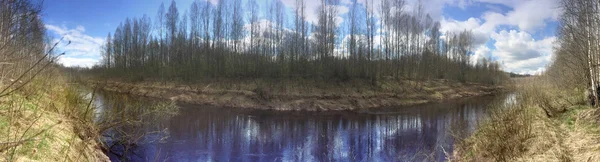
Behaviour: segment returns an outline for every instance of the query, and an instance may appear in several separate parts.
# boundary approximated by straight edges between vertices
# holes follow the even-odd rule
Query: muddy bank
[[[167,99],[183,103],[211,105],[215,106],[287,111],[317,111],[350,110],[396,106],[407,106],[476,96],[491,95],[504,90],[503,86],[495,86],[479,84],[467,84],[451,82],[442,80],[423,82],[417,82],[405,80],[396,80],[380,81],[376,87],[365,81],[355,80],[342,83],[320,83],[307,80],[265,81],[219,81],[201,82],[190,84],[181,83],[147,82],[130,83],[115,81],[90,81],[86,84],[99,86],[108,91],[150,97]]]

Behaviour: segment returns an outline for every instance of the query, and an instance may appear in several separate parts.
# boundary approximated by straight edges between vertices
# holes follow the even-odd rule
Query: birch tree
[[[441,39],[440,24],[424,14],[421,4],[408,9],[404,0],[383,0],[381,6],[373,5],[374,0],[367,0],[363,5],[356,0],[351,0],[350,9],[344,23],[338,20],[345,15],[339,12],[340,0],[321,0],[318,8],[313,8],[317,16],[316,22],[307,22],[307,6],[305,0],[296,0],[292,19],[288,19],[285,5],[280,1],[265,1],[264,14],[260,14],[257,0],[249,0],[246,13],[240,0],[220,0],[216,5],[205,1],[194,1],[181,16],[175,2],[171,2],[166,12],[163,5],[159,6],[155,22],[155,33],[150,32],[151,19],[146,16],[139,18],[126,18],[107,39],[104,49],[103,70],[116,76],[169,80],[174,79],[190,81],[211,78],[319,78],[346,81],[350,79],[365,79],[375,86],[380,79],[409,79],[421,82],[433,79],[445,79],[466,82],[499,83],[501,79],[489,79],[495,76],[504,76],[496,63],[484,59],[481,64],[473,64],[468,61],[473,52],[473,37],[470,31],[443,34],[446,39]],[[599,57],[593,54],[599,51],[597,47],[586,44],[590,51],[585,53],[589,79],[596,79],[590,83],[597,84],[598,70],[596,66]],[[575,24],[578,40],[590,40],[590,44],[597,44],[597,28],[579,28],[589,24]],[[589,23],[597,23],[597,16],[593,16]],[[579,11],[583,12],[584,7],[588,3],[581,3]],[[245,39],[249,39],[249,44],[243,44]],[[588,39],[585,31],[591,35]],[[287,19],[292,21],[288,26]],[[249,29],[244,28],[248,24]],[[376,13],[380,14],[378,19]]]

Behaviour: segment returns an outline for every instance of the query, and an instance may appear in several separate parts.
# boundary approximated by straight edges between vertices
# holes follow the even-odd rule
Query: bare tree
[[[412,7],[411,12],[405,12],[406,2],[402,0],[383,0],[381,6],[373,6],[373,0],[368,0],[363,5],[353,0],[344,24],[338,20],[341,16],[338,10],[339,0],[320,0],[320,6],[315,10],[318,20],[310,25],[307,21],[305,0],[296,0],[295,13],[291,26],[286,25],[287,16],[283,3],[279,0],[273,2],[265,1],[265,15],[261,17],[256,0],[251,0],[247,3],[248,13],[241,6],[241,0],[219,0],[218,4],[214,5],[205,1],[195,1],[185,13],[181,16],[173,0],[166,13],[162,4],[155,20],[156,35],[150,33],[151,20],[145,16],[141,18],[126,19],[115,31],[105,45],[104,67],[117,75],[142,78],[153,76],[157,70],[163,80],[172,79],[194,80],[200,78],[267,77],[271,78],[286,77],[306,77],[337,78],[343,80],[355,78],[368,79],[375,85],[379,78],[402,78],[418,80],[448,79],[466,82],[498,83],[500,79],[495,79],[490,74],[502,74],[496,64],[483,59],[481,64],[471,64],[469,57],[472,53],[473,37],[470,31],[443,34],[446,39],[441,39],[440,24],[425,14],[420,4]],[[245,38],[249,39],[249,44],[242,43]],[[249,32],[243,27],[249,23]],[[380,13],[381,18],[376,18],[376,12]],[[585,63],[596,64],[597,60]],[[593,51],[600,51],[596,48],[589,48]]]

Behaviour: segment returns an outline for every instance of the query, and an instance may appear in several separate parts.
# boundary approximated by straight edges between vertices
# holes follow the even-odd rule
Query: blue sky
[[[425,11],[442,24],[442,32],[454,32],[466,30],[470,30],[474,33],[476,44],[473,49],[474,53],[471,60],[475,61],[481,58],[489,58],[501,62],[503,70],[519,73],[535,74],[543,71],[552,58],[552,50],[558,18],[561,12],[558,6],[558,0],[422,0]],[[145,14],[154,19],[159,5],[163,2],[167,8],[171,0],[54,0],[45,2],[43,17],[49,34],[56,38],[64,37],[73,43],[68,46],[61,46],[60,50],[68,53],[59,61],[65,66],[91,66],[100,60],[100,47],[108,33],[114,31],[117,25],[127,17],[140,17]],[[309,21],[317,19],[313,12],[320,0],[306,0]],[[190,6],[193,0],[176,0],[178,8],[181,14]],[[342,0],[339,6],[342,21],[349,6],[350,0]],[[282,0],[286,7],[294,7],[295,0]],[[407,0],[407,6],[418,4],[418,0]],[[214,5],[218,0],[210,0]],[[264,0],[258,0],[260,4],[264,4]],[[380,0],[374,0],[377,6]]]

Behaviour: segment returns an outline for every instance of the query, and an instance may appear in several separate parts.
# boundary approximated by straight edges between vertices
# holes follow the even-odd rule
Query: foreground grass
[[[584,93],[578,89],[566,91],[559,89],[541,79],[532,78],[527,80],[520,81],[517,86],[518,92],[517,103],[513,104],[495,105],[503,107],[497,112],[493,113],[487,121],[483,122],[475,133],[457,144],[451,160],[456,161],[600,161],[600,127],[598,127],[598,116],[597,110],[585,104]]]
[[[51,79],[37,79],[22,89],[0,99],[0,161],[107,161],[106,156],[103,155],[96,139],[95,129],[91,121],[92,111],[88,111],[87,107],[88,101],[81,96],[75,89],[71,89],[62,78],[56,76]]]

